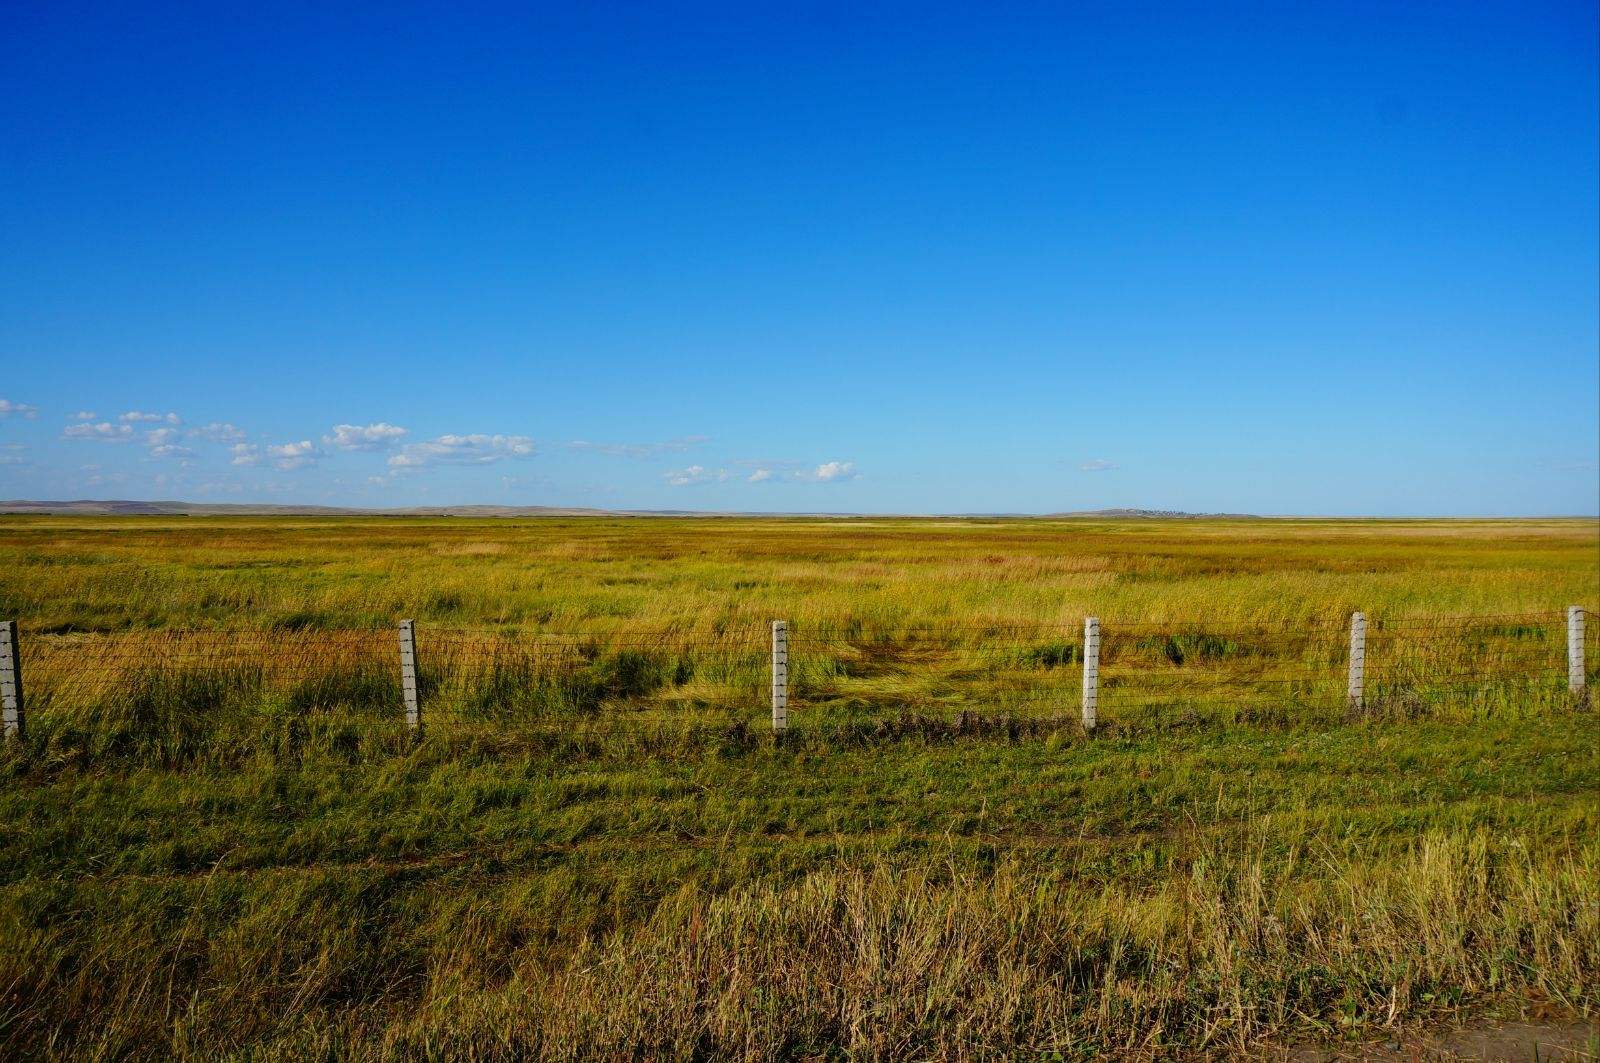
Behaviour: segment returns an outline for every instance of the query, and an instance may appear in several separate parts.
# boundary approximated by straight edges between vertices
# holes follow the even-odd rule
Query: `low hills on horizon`
[[[595,516],[672,517],[695,516],[716,517],[815,517],[848,518],[899,516],[1168,519],[1247,519],[1254,515],[1234,513],[1195,513],[1173,510],[1125,508],[1039,513],[888,514],[821,511],[772,512],[681,510],[640,510],[547,506],[468,505],[377,508],[295,504],[241,503],[199,503],[174,500],[16,500],[0,500],[0,514],[20,515],[103,516],[271,516],[481,517],[486,518]]]

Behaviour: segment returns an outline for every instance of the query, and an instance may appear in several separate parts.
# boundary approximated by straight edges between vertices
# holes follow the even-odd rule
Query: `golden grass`
[[[0,518],[0,616],[22,621],[31,736],[0,753],[0,1053],[15,1058],[922,1058],[1222,1056],[1489,1011],[1593,1016],[1600,1007],[1600,728],[1589,700],[1566,695],[1560,609],[1600,604],[1600,527],[1593,521],[1255,521],[78,519]],[[791,621],[794,735],[776,745],[763,734],[769,620]],[[400,725],[394,621],[417,618],[428,730],[414,743]],[[1076,725],[1081,618],[1104,623],[1102,732],[1086,737]],[[1343,703],[1345,622],[1357,607],[1372,617],[1368,712],[1352,719]],[[1600,671],[1600,623],[1590,622],[1588,673]]]
[[[783,617],[804,628],[854,621],[890,628],[937,623],[1057,624],[1067,632],[1088,613],[1119,623],[1342,622],[1354,608],[1387,620],[1448,614],[1550,612],[1571,604],[1600,605],[1600,539],[1595,521],[1419,522],[1019,521],[1015,522],[600,519],[528,521],[183,519],[108,520],[0,518],[0,611],[48,631],[162,627],[387,626],[403,615],[441,626],[511,625],[521,629],[663,627],[696,633]]]

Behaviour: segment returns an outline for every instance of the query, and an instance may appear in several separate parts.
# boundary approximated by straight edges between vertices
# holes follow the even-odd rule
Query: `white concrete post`
[[[1585,685],[1584,655],[1585,613],[1581,606],[1568,606],[1567,619],[1568,677],[1569,689],[1572,693],[1580,693]]]
[[[1098,680],[1100,649],[1100,625],[1097,617],[1086,617],[1084,627],[1081,713],[1084,731],[1093,731],[1097,725]]]
[[[1363,612],[1352,612],[1351,620],[1348,671],[1348,688],[1347,695],[1350,708],[1358,711],[1364,708],[1365,650],[1367,622]]]
[[[17,622],[13,621],[0,622],[0,713],[3,717],[3,734],[5,739],[22,738],[24,733],[23,697]]]
[[[418,684],[414,620],[407,619],[399,623],[399,640],[402,687],[407,727],[414,732],[420,730],[420,700]]]
[[[772,624],[771,692],[772,727],[774,732],[784,732],[787,727],[788,665],[787,623],[782,620],[774,620]]]

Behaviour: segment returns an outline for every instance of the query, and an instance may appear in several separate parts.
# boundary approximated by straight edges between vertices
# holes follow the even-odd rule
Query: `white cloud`
[[[186,458],[192,456],[193,452],[190,448],[178,444],[179,431],[175,428],[165,427],[148,431],[145,436],[145,443],[152,458]]]
[[[709,441],[709,437],[702,435],[689,435],[661,442],[640,444],[601,443],[584,440],[574,440],[565,445],[570,450],[634,458],[648,458],[670,453],[682,453]]]
[[[77,421],[94,421],[98,415],[91,411],[81,410],[74,413],[70,419]]]
[[[134,432],[130,425],[105,422],[89,423],[85,422],[68,426],[63,433],[63,438],[74,439],[101,440],[106,442],[123,443],[132,441]]]
[[[1080,469],[1086,472],[1100,472],[1113,470],[1119,467],[1115,462],[1103,459],[1095,459],[1082,463]]]
[[[30,405],[16,402],[0,397],[0,417],[15,415],[30,419],[36,418],[38,412],[37,407]]]
[[[164,422],[171,425],[177,425],[182,423],[180,418],[174,413],[161,414],[137,411],[129,411],[119,415],[119,420],[127,424],[140,423],[157,423]]]
[[[222,422],[213,422],[206,425],[193,428],[188,431],[188,437],[216,443],[235,443],[241,441],[245,438],[245,433],[232,423]]]
[[[854,479],[858,474],[854,461],[830,461],[814,466],[809,466],[793,460],[758,459],[738,461],[734,464],[753,470],[746,478],[746,483],[776,482],[780,481],[795,482],[825,483]]]
[[[800,471],[794,474],[795,478],[804,481],[822,483],[840,481],[852,479],[857,475],[854,463],[847,461],[828,461],[817,466],[813,469]]]
[[[414,469],[436,464],[481,465],[508,459],[529,457],[535,453],[535,446],[530,438],[522,436],[469,434],[465,435],[442,435],[433,440],[405,445],[388,459],[388,464],[395,469]]]
[[[684,469],[669,471],[663,475],[670,486],[684,486],[727,481],[731,474],[725,469],[711,470],[699,465],[692,465]]]
[[[309,440],[281,444],[269,445],[264,448],[254,443],[238,443],[230,447],[231,465],[243,467],[254,467],[269,459],[274,468],[286,471],[302,468],[315,462],[318,456],[315,445]]]
[[[330,434],[322,437],[323,444],[336,449],[350,451],[371,451],[387,449],[396,445],[408,432],[404,428],[380,422],[364,426],[341,424],[334,426]]]
[[[265,451],[275,468],[286,471],[301,468],[313,463],[318,456],[314,444],[309,440],[266,446]]]

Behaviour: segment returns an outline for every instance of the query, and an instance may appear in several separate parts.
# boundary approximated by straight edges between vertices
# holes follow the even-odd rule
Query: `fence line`
[[[408,618],[395,631],[159,631],[102,635],[31,635],[24,639],[15,621],[0,622],[0,706],[6,738],[20,738],[37,712],[25,712],[22,658],[28,656],[29,704],[45,713],[156,696],[204,705],[270,691],[296,713],[339,709],[382,716],[399,710],[412,733],[440,714],[495,720],[525,719],[530,706],[554,716],[582,716],[584,733],[607,733],[593,717],[603,708],[613,710],[609,727],[747,727],[766,687],[773,733],[787,731],[796,708],[805,727],[881,726],[895,714],[971,718],[975,710],[994,709],[1028,726],[1077,720],[1086,734],[1099,726],[1102,706],[1118,711],[1219,705],[1255,710],[1289,706],[1362,713],[1394,700],[1543,684],[1580,696],[1595,669],[1587,658],[1586,609],[1573,605],[1563,612],[1385,619],[1354,612],[1347,621],[1215,626],[1184,621],[1119,625],[1086,616],[1080,638],[1057,624],[915,624],[892,629],[855,621],[800,628],[775,619],[766,646],[747,628],[720,628],[706,635],[674,625],[657,630],[499,632],[421,629]],[[1560,643],[1566,651],[1565,669],[1557,668]],[[1564,618],[1564,639],[1552,630]]]

